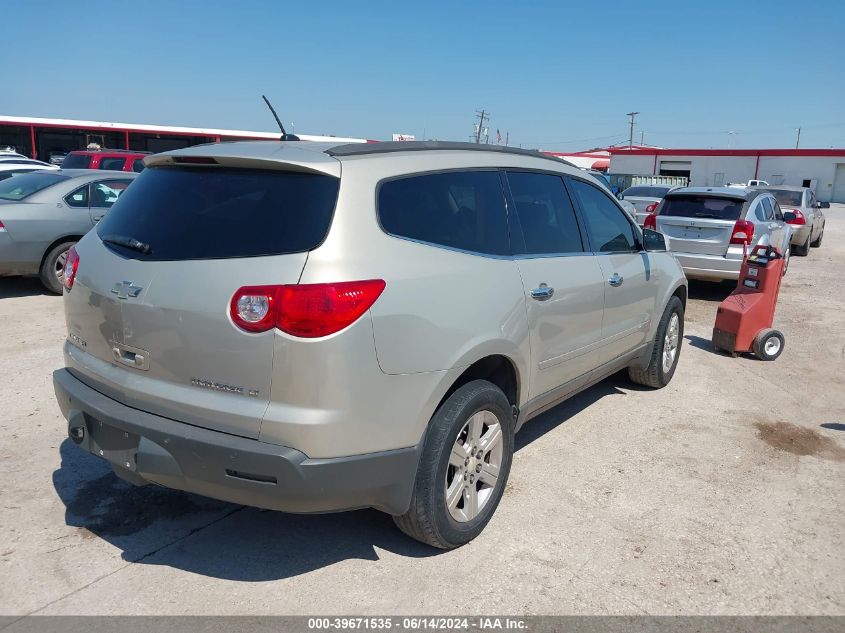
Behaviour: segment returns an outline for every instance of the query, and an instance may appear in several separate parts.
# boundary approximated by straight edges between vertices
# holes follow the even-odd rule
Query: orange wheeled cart
[[[784,269],[784,258],[777,248],[767,244],[758,244],[743,262],[736,289],[719,305],[712,336],[712,341],[715,348],[735,355],[739,353],[752,352],[761,360],[775,360],[784,349],[784,335],[779,331],[771,328]]]

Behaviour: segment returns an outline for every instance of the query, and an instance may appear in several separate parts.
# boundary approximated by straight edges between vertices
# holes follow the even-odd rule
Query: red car
[[[68,153],[60,166],[64,169],[97,169],[134,172],[140,172],[144,169],[143,158],[151,153],[131,150],[111,149],[98,149],[96,150],[79,150]]]

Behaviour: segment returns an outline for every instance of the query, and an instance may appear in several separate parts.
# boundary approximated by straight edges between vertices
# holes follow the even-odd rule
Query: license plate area
[[[136,457],[140,436],[108,425],[86,414],[86,425],[90,446],[90,451],[112,463],[134,471],[136,470]]]

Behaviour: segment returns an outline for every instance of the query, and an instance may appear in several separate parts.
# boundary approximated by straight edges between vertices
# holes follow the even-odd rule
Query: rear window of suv
[[[659,214],[661,216],[667,216],[725,220],[736,220],[740,218],[745,201],[741,199],[711,196],[691,195],[677,195],[664,198]]]
[[[194,260],[266,256],[308,251],[322,243],[329,229],[338,194],[339,179],[328,175],[292,172],[207,168],[162,168],[145,169],[114,205],[97,227],[98,236],[118,236],[139,241],[149,246],[150,252],[143,254],[110,244],[108,246],[128,256],[148,260]]]
[[[664,197],[670,188],[666,187],[638,186],[631,186],[623,192],[623,196],[643,197],[660,198]]]
[[[69,153],[63,160],[61,166],[64,169],[87,169],[89,166],[91,155],[83,154],[79,154]]]

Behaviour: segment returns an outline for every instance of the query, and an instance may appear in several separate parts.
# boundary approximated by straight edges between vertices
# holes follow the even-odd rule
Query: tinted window
[[[133,163],[132,168],[134,172],[139,173],[144,170],[145,166],[144,167],[143,159],[139,158],[133,161]]]
[[[90,206],[97,208],[109,208],[116,202],[119,197],[132,181],[130,180],[109,180],[91,184],[91,197]]]
[[[626,215],[608,195],[591,185],[580,180],[570,179],[573,193],[579,204],[593,248],[600,252],[639,251],[633,228]]]
[[[229,169],[212,169],[153,168],[144,170],[132,183],[97,228],[99,236],[116,235],[133,238],[149,245],[152,252],[144,256],[131,250],[126,252],[128,256],[158,260],[181,260],[263,256],[306,251],[317,247],[327,235],[337,197],[339,180],[331,176],[288,172]]]
[[[88,192],[89,188],[87,184],[65,196],[65,202],[72,207],[88,207],[88,201],[89,197]]]
[[[453,248],[488,254],[500,255],[509,254],[509,246],[506,211],[498,171],[462,171],[408,177],[385,182],[381,185],[378,195],[378,212],[382,227],[389,234]]]
[[[78,154],[70,153],[62,160],[61,167],[64,169],[88,169],[90,161],[90,156],[86,154]]]
[[[527,254],[550,254],[582,252],[583,246],[575,214],[561,177],[547,174],[524,172],[508,172],[507,178],[515,205],[516,215],[522,231],[523,244],[515,244],[515,252]]]
[[[772,206],[770,201],[768,198],[764,198],[760,201],[763,209],[765,220],[774,220],[774,214]]]
[[[17,201],[25,198],[35,193],[66,179],[67,178],[54,172],[50,173],[41,172],[26,174],[20,174],[15,177],[5,180],[0,183],[0,199]]]
[[[696,195],[691,194],[665,197],[659,215],[665,216],[733,220],[739,219],[744,205],[744,200],[739,199]]]
[[[99,169],[104,170],[123,170],[125,158],[121,157],[106,157],[101,159],[99,166]]]

